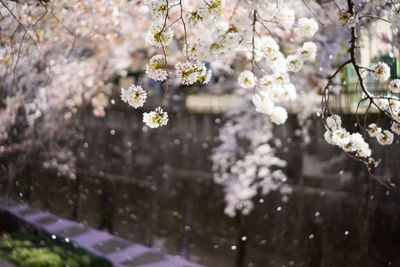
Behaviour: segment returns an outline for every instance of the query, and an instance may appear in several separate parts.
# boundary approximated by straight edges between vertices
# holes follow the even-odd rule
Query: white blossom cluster
[[[179,0],[175,1],[156,0],[152,2],[150,9],[154,25],[149,29],[147,40],[149,44],[161,50],[162,54],[152,58],[147,65],[146,72],[151,79],[159,81],[165,81],[169,75],[166,66],[168,50],[174,31],[177,39],[182,38],[184,44],[182,50],[183,54],[188,60],[175,63],[175,78],[181,85],[205,84],[209,82],[211,75],[204,62],[213,62],[217,60],[225,60],[229,62],[239,54],[245,53],[253,66],[260,66],[258,70],[244,70],[238,76],[238,83],[244,89],[257,88],[253,101],[258,111],[271,116],[271,120],[278,125],[285,122],[288,116],[284,104],[296,98],[296,88],[290,81],[289,73],[296,73],[300,71],[306,62],[314,62],[317,52],[317,45],[310,41],[303,42],[299,47],[292,47],[293,53],[285,56],[271,31],[265,31],[265,24],[272,23],[277,25],[277,35],[284,33],[294,32],[296,36],[296,43],[301,43],[303,39],[313,37],[318,30],[318,23],[312,18],[303,17],[297,20],[293,9],[281,1],[242,1],[234,3],[232,7],[224,4],[222,0],[202,1],[196,1],[189,4]],[[232,12],[231,17],[224,14]],[[257,32],[264,31],[263,36]]]
[[[340,116],[335,114],[326,119],[326,124],[327,130],[324,136],[326,141],[330,144],[338,146],[347,152],[352,154],[358,158],[367,159],[367,162],[375,162],[371,157],[371,151],[368,144],[364,139],[360,133],[350,133],[342,127],[342,124]],[[375,123],[369,124],[366,130],[371,138],[375,138],[380,145],[384,146],[391,145],[394,140],[394,133],[400,136],[400,101],[394,96],[388,99],[384,98],[378,98],[374,100],[376,104],[380,109],[394,117],[390,129],[383,129]],[[391,89],[390,85],[396,83],[395,79],[389,84],[389,89]]]
[[[363,136],[359,133],[349,133],[346,129],[342,127],[342,122],[340,116],[336,115],[329,116],[326,120],[326,126],[327,130],[324,135],[325,140],[330,144],[335,145],[347,152],[353,154],[357,157],[362,158],[369,158],[371,155],[371,150],[368,143],[364,140]]]
[[[161,108],[159,107],[155,109],[155,110],[148,113],[144,113],[143,116],[143,121],[148,127],[153,128],[157,128],[166,125],[168,122],[168,114]]]
[[[368,132],[370,137],[376,138],[379,144],[384,145],[391,145],[393,141],[394,137],[393,133],[388,130],[383,130],[374,123],[373,123],[368,126]],[[393,126],[397,125],[398,124],[393,124],[392,128],[396,130]]]
[[[154,55],[149,61],[149,62],[146,66],[146,74],[152,79],[156,81],[163,81],[167,79],[168,75],[168,73],[166,69],[165,60],[163,56],[158,54],[159,55]]]
[[[400,79],[394,79],[391,81],[390,82],[388,87],[391,92],[396,94],[400,93]]]
[[[167,61],[166,48],[170,45],[174,35],[173,25],[180,20],[185,24],[185,31],[192,31],[189,27],[195,28],[208,26],[213,23],[215,18],[221,15],[222,9],[222,3],[220,0],[210,1],[202,1],[191,10],[183,9],[184,4],[180,2],[174,1],[156,0],[151,2],[151,11],[153,24],[148,33],[146,39],[149,44],[162,50],[163,55],[157,55],[151,59],[147,65],[146,74],[152,79],[158,81],[165,81],[168,77],[168,73],[166,63]],[[201,84],[207,84],[211,78],[212,73],[199,58],[192,56],[195,52],[196,48],[188,44],[186,48],[188,61],[184,62],[177,62],[175,65],[175,72],[178,82],[184,85],[192,85],[196,83]],[[174,8],[178,8],[178,6],[182,8],[179,14],[181,14],[180,18],[169,19],[174,16]],[[187,37],[185,32],[185,43]]]
[[[108,105],[109,99],[107,95],[103,92],[99,92],[98,94],[94,96],[91,100],[91,102],[93,109],[93,114],[98,117],[104,117],[105,115],[105,110],[104,108]]]
[[[45,169],[57,170],[56,171],[58,176],[61,177],[67,177],[72,180],[76,179],[76,159],[73,154],[72,151],[68,150],[67,151],[60,149],[55,152],[50,159],[46,161],[42,164]]]
[[[143,107],[144,104],[147,98],[147,94],[145,90],[140,86],[135,85],[131,85],[128,89],[121,88],[121,100],[126,103],[127,103],[134,108],[138,108]]]
[[[257,80],[256,76],[250,71],[244,71],[239,74],[238,79],[239,85],[244,88],[247,89],[255,87]]]
[[[341,10],[343,9],[339,10],[338,17],[339,21],[342,25],[346,25],[347,27],[352,28],[356,27],[357,24],[359,20],[356,14],[351,14],[351,13],[345,10]]]
[[[173,36],[173,32],[171,28],[167,28],[162,26],[162,25],[153,24],[151,28],[146,37],[146,42],[155,47],[160,48],[167,46],[172,42]]]
[[[374,104],[382,111],[390,116],[392,120],[391,129],[384,130],[375,123],[370,123],[367,130],[369,135],[369,136],[376,139],[380,145],[391,145],[394,140],[394,133],[398,135],[400,134],[400,100],[397,95],[392,95],[388,97],[373,96],[374,100]],[[379,62],[372,71],[373,78],[381,82],[387,82],[387,86],[389,93],[396,94],[400,93],[400,79],[394,79],[389,81],[391,74],[391,69],[387,64],[383,62]]]
[[[253,97],[253,102],[257,111],[265,114],[271,117],[271,121],[278,125],[284,123],[288,117],[287,112],[283,105],[288,102],[295,100],[297,95],[295,86],[290,81],[290,72],[294,73],[300,71],[306,62],[314,62],[317,52],[317,45],[309,41],[302,44],[297,50],[295,54],[289,54],[286,58],[280,50],[278,43],[271,37],[266,37],[260,39],[256,45],[258,53],[255,56],[256,61],[265,60],[265,64],[269,66],[269,70],[264,72],[260,78],[258,79],[253,72],[247,70],[240,73],[238,77],[238,82],[241,87],[246,89],[255,88],[256,91]],[[298,31],[303,37],[312,37],[318,29],[318,25],[313,19],[303,18],[298,21]]]
[[[252,109],[249,102],[245,99],[241,99],[232,109],[228,115],[229,119],[225,125],[220,130],[220,135],[221,145],[214,150],[212,155],[213,165],[214,181],[222,186],[224,190],[226,203],[225,212],[228,216],[233,217],[238,213],[248,215],[254,206],[253,202],[259,191],[264,195],[268,194],[270,191],[281,189],[282,193],[291,193],[290,187],[285,187],[285,192],[282,191],[286,176],[280,169],[286,165],[286,162],[275,156],[275,150],[270,144],[272,137],[272,125],[266,117]],[[256,127],[257,131],[252,130]]]
[[[94,115],[104,115],[104,108],[108,103],[107,99],[110,92],[110,85],[107,81],[113,73],[127,67],[127,53],[137,48],[134,35],[126,34],[127,29],[121,21],[127,22],[137,19],[141,7],[134,2],[101,0],[92,3],[72,0],[46,3],[46,7],[39,5],[33,5],[25,1],[7,2],[8,9],[1,5],[0,10],[3,15],[0,51],[0,75],[3,85],[8,88],[12,87],[14,82],[15,88],[27,88],[26,95],[31,97],[42,98],[42,91],[48,100],[45,105],[39,105],[37,100],[25,99],[25,107],[32,118],[65,112],[65,118],[69,118],[85,102],[91,103]],[[15,30],[14,26],[19,24],[28,30],[25,37],[26,42],[22,43],[19,50],[15,45],[20,43],[23,33]],[[120,49],[120,45],[124,46],[129,41],[131,49]],[[12,68],[21,79],[13,80]],[[18,51],[19,55],[18,66],[13,53]],[[15,20],[11,13],[18,14],[19,22]],[[40,18],[49,23],[38,23]],[[126,51],[118,56],[115,51]],[[124,66],[116,62],[121,62],[124,57]],[[45,12],[46,8],[53,12]],[[140,30],[140,24],[135,30]]]
[[[46,168],[54,169],[63,176],[75,178],[75,152],[70,147],[77,147],[81,133],[76,133],[76,125],[71,118],[88,104],[95,116],[105,116],[105,109],[109,103],[109,98],[112,91],[112,81],[116,74],[123,75],[132,62],[130,54],[134,51],[145,47],[144,42],[137,42],[143,38],[144,28],[148,26],[146,20],[142,20],[144,5],[136,1],[115,1],[103,0],[93,1],[62,0],[37,2],[27,1],[6,1],[0,7],[1,18],[0,49],[0,84],[2,96],[0,112],[0,154],[23,151],[24,160],[18,160],[19,164],[29,163],[27,155],[38,155],[42,150],[47,153],[40,153],[40,158],[35,160],[44,162]],[[9,143],[3,142],[6,137],[10,142],[16,126],[18,129],[18,138]],[[63,143],[62,147],[49,145],[49,141],[53,144],[59,142]],[[20,164],[18,170],[24,169]],[[143,23],[136,23],[139,19]]]
[[[207,70],[207,69],[204,63],[200,62],[194,62],[196,63],[188,62],[178,62],[175,66],[175,70],[176,76],[179,82],[184,85],[191,85],[197,82],[201,84],[206,84],[208,83],[210,79],[212,74],[211,70]]]
[[[228,120],[220,130],[219,138],[222,143],[212,153],[214,181],[223,187],[225,194],[225,213],[232,217],[240,214],[247,215],[252,209],[259,193],[266,194],[273,190],[280,190],[282,194],[291,192],[290,187],[285,184],[286,177],[281,170],[285,165],[285,161],[277,157],[273,145],[273,123],[278,124],[284,123],[288,117],[286,109],[287,103],[294,112],[302,117],[301,121],[305,122],[306,118],[314,112],[320,97],[317,93],[310,94],[311,89],[305,76],[301,77],[291,77],[292,70],[297,71],[306,66],[305,62],[311,62],[315,60],[317,55],[317,45],[313,42],[303,40],[304,37],[313,35],[318,26],[314,20],[303,20],[301,29],[296,23],[295,12],[287,6],[274,4],[264,1],[243,1],[242,4],[249,8],[258,8],[257,10],[273,10],[273,12],[266,12],[262,15],[282,27],[282,35],[278,34],[280,43],[272,35],[260,36],[256,35],[254,44],[255,50],[252,49],[252,25],[248,15],[243,18],[232,18],[230,31],[220,35],[223,41],[225,36],[231,37],[240,36],[240,32],[246,32],[242,37],[228,39],[238,43],[237,48],[222,50],[225,46],[213,41],[213,48],[222,54],[208,54],[207,58],[214,58],[218,56],[225,59],[235,51],[242,50],[249,61],[254,57],[256,71],[244,70],[238,74],[238,84],[243,88],[240,95],[241,101],[232,107],[227,116]],[[207,54],[207,49],[198,49],[206,43],[201,43],[193,49],[199,55]],[[288,32],[296,34],[296,42],[290,39]],[[294,84],[295,83],[301,85],[298,94]],[[294,51],[286,57],[282,51]],[[248,101],[252,100],[256,107],[254,110]],[[283,46],[291,42],[290,48]],[[299,133],[304,132],[303,126]],[[310,66],[309,72],[314,72]],[[230,29],[225,26],[224,30]]]
[[[360,72],[357,83],[362,83],[363,93],[359,105],[366,101],[369,106],[366,111],[366,113],[370,112],[371,108],[377,110],[390,120],[391,124],[390,129],[383,129],[378,126],[378,122],[358,126],[367,133],[370,138],[375,139],[380,145],[385,146],[393,144],[395,135],[400,133],[400,99],[396,94],[400,93],[400,79],[391,79],[391,67],[386,63],[381,61],[374,65],[370,68],[358,65]],[[357,5],[355,0],[353,11],[349,11],[347,7],[339,8],[338,19],[340,23],[352,29],[353,35],[355,31],[356,26],[358,31],[363,27],[367,28],[369,23],[364,20],[368,18],[373,18],[370,23],[371,28],[377,27],[375,21],[383,22],[391,24],[395,36],[398,32],[395,25],[398,20],[398,3],[395,1],[366,1]],[[328,143],[338,146],[347,152],[360,159],[365,163],[371,164],[376,167],[378,162],[371,158],[371,151],[367,142],[365,141],[360,133],[350,133],[341,126],[341,118],[337,115],[332,115],[326,119],[327,132],[325,134],[325,138]],[[366,77],[365,72],[369,73],[373,79],[377,81],[377,86],[383,86],[388,89],[383,95],[375,95],[373,90],[369,90],[369,86],[366,82]],[[351,62],[351,64],[360,64],[357,62]],[[364,114],[365,118],[369,114]],[[350,35],[349,39],[353,38]]]
[[[379,62],[375,67],[372,72],[372,74],[373,78],[379,81],[387,81],[390,77],[390,68],[387,64],[383,62]]]
[[[298,22],[298,27],[296,28],[297,30],[300,34],[301,35],[305,37],[313,37],[316,32],[317,32],[319,27],[317,22],[312,18],[300,18]]]

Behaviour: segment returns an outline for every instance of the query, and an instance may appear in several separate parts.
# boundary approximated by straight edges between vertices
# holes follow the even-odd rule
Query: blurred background
[[[0,119],[0,194],[3,204],[0,214],[0,231],[3,235],[0,256],[9,260],[10,251],[22,245],[11,241],[30,240],[32,247],[47,247],[53,250],[51,235],[36,232],[6,211],[7,203],[25,203],[32,207],[113,235],[204,266],[228,267],[299,266],[309,267],[326,266],[400,266],[400,217],[400,190],[388,187],[370,175],[363,164],[346,156],[339,148],[329,145],[324,139],[325,127],[321,121],[320,86],[345,55],[348,32],[335,22],[330,22],[329,11],[315,2],[310,3],[317,16],[324,19],[325,26],[315,40],[320,50],[316,66],[307,66],[304,74],[293,78],[300,92],[298,101],[291,106],[288,122],[279,126],[272,126],[268,118],[254,111],[245,94],[241,94],[235,78],[243,57],[236,58],[227,70],[222,62],[211,64],[216,70],[210,83],[204,86],[185,87],[172,83],[166,96],[163,84],[151,80],[145,76],[146,60],[154,51],[139,40],[142,29],[113,24],[120,32],[111,32],[109,37],[100,29],[115,19],[90,17],[97,12],[109,13],[112,6],[98,1],[92,6],[72,0],[87,28],[97,34],[85,36],[85,31],[66,18],[70,13],[56,12],[64,24],[58,23],[49,12],[38,32],[45,52],[32,52],[35,45],[30,39],[22,48],[19,68],[7,61],[12,55],[5,44],[23,42],[24,30],[12,36],[11,26],[19,25],[9,16],[3,15],[0,22],[2,53]],[[258,153],[249,143],[264,134],[276,157],[287,162],[280,168],[286,177],[279,183],[272,182],[251,198],[252,207],[248,214],[230,214],[227,184],[218,181],[227,164]],[[369,21],[361,33],[362,46],[359,57],[364,66],[383,61],[390,65],[393,78],[400,78],[400,64],[397,46],[399,33],[385,23]],[[357,126],[356,112],[359,96],[354,70],[350,67],[342,69],[337,85],[331,92],[329,102],[332,112],[340,114],[347,129],[355,130]],[[396,138],[390,149],[371,142],[371,150],[380,164],[373,174],[398,185],[400,146]],[[120,100],[120,88],[127,88],[132,84],[139,84],[148,89],[148,99],[143,109],[133,109]],[[121,1],[116,19],[132,24],[148,14],[138,1]],[[61,257],[75,259],[76,266],[104,266],[108,264],[83,251],[76,251],[63,241]],[[161,105],[169,113],[169,124],[159,129],[150,129],[143,124],[141,115]],[[35,18],[42,7],[29,5],[18,7],[18,3],[6,1],[8,6]],[[366,120],[390,127],[390,122],[373,110]],[[369,80],[368,85],[377,94],[385,91],[382,84]],[[54,56],[61,47],[70,55]],[[77,38],[68,29],[81,30],[81,37]],[[308,13],[304,6],[295,12]],[[227,153],[235,154],[225,162]],[[0,14],[7,14],[3,5]],[[73,60],[64,61],[72,55]]]

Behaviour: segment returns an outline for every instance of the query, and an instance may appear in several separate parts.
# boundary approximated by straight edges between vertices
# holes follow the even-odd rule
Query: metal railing
[[[332,111],[340,113],[349,114],[355,114],[358,107],[358,113],[362,113],[367,111],[369,105],[369,101],[365,101],[359,104],[360,100],[363,98],[363,94],[360,88],[356,91],[356,84],[348,84],[344,90],[338,94],[329,94],[329,106]],[[384,85],[376,83],[367,83],[367,87],[372,95],[377,96],[393,96],[390,92]],[[374,113],[379,113],[378,109],[372,106],[368,111]]]

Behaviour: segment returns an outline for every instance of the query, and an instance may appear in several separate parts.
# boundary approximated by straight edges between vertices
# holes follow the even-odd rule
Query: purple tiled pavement
[[[76,245],[96,255],[104,258],[111,262],[116,267],[127,267],[131,266],[140,267],[204,267],[175,256],[165,255],[152,248],[147,247],[112,235],[106,232],[87,227],[83,230],[83,225],[72,221],[60,218],[48,212],[31,209],[27,204],[18,204],[7,199],[0,198],[0,211],[7,212],[36,228],[67,242],[72,242]],[[69,238],[66,233],[72,229],[79,229],[78,234],[71,235]],[[130,266],[130,262],[139,262],[139,263],[132,263]],[[140,263],[141,259],[144,263]]]
[[[150,250],[149,248],[139,244],[133,244],[133,245],[121,251],[115,252],[107,255],[106,258],[114,262],[122,262],[126,260],[128,260],[143,253],[147,252]]]

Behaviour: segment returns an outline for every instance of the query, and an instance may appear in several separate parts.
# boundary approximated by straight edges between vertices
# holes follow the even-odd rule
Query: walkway
[[[0,198],[0,211],[8,212],[21,220],[38,229],[66,242],[71,242],[93,254],[105,258],[111,262],[114,267],[202,267],[201,265],[195,264],[187,261],[177,256],[172,256],[163,254],[156,250],[112,235],[106,232],[97,230],[69,220],[60,218],[48,212],[37,210],[28,206],[27,204],[16,203],[7,199]]]
[[[8,262],[7,262],[4,260],[0,258],[0,266],[3,267],[16,267],[16,266]]]

